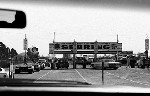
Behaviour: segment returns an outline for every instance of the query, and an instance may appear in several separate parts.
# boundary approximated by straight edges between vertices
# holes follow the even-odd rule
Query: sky
[[[16,49],[18,53],[20,53],[24,52],[23,47],[23,39],[25,38],[25,34],[26,34],[28,41],[28,47],[37,46],[39,49],[40,56],[41,55],[47,56],[49,52],[49,43],[53,43],[52,42],[54,38],[54,31],[55,33],[55,41],[58,42],[72,42],[75,40],[78,42],[95,42],[96,40],[99,42],[116,42],[117,40],[117,33],[119,38],[119,43],[122,43],[122,50],[125,51],[133,51],[134,53],[143,52],[145,51],[145,39],[150,37],[150,8],[148,8],[140,9],[135,7],[127,8],[112,7],[112,6],[108,7],[104,7],[104,6],[99,7],[98,5],[95,7],[91,6],[89,7],[81,5],[75,6],[77,5],[73,5],[73,3],[64,5],[58,4],[56,3],[52,5],[53,4],[48,4],[44,5],[36,4],[33,6],[34,3],[29,4],[25,3],[18,3],[15,7],[13,3],[2,2],[1,1],[0,6],[4,8],[10,8],[22,10],[26,13],[27,17],[27,24],[26,28],[22,29],[0,29],[0,41],[4,43],[8,47]]]

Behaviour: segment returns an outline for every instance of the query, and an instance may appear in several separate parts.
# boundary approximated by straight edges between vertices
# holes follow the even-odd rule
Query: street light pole
[[[76,43],[76,41],[74,39],[73,46],[73,69],[77,69],[76,68],[75,56],[77,52]]]

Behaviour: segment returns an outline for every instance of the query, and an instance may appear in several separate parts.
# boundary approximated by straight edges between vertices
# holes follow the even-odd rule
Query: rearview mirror
[[[24,12],[23,11],[15,10],[4,9],[0,9],[0,28],[25,28],[26,26],[26,16]]]

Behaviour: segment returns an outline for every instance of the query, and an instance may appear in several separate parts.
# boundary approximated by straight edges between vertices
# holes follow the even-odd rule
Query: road
[[[104,83],[102,83],[102,70],[99,70],[93,69],[89,66],[88,65],[86,69],[82,69],[82,66],[77,66],[77,69],[73,69],[73,67],[74,66],[70,65],[69,69],[50,69],[50,67],[47,67],[43,70],[38,71],[40,72],[35,72],[31,74],[25,73],[18,74],[14,74],[14,78],[17,79],[34,79],[34,82],[38,82],[37,83],[42,80],[57,82],[58,81],[72,81],[85,82],[89,84],[93,87],[102,87],[107,86],[105,87],[112,86],[130,86],[135,87],[150,88],[150,70],[146,69],[132,68],[127,68],[124,66],[121,67],[116,70],[108,69],[104,70]]]

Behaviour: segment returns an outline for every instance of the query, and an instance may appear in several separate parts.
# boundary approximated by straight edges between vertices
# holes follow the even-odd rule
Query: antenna
[[[149,39],[148,35],[146,33],[146,39]]]
[[[53,44],[55,41],[55,33],[54,31],[54,35]]]
[[[117,36],[117,44],[119,42],[118,37],[118,33]]]

